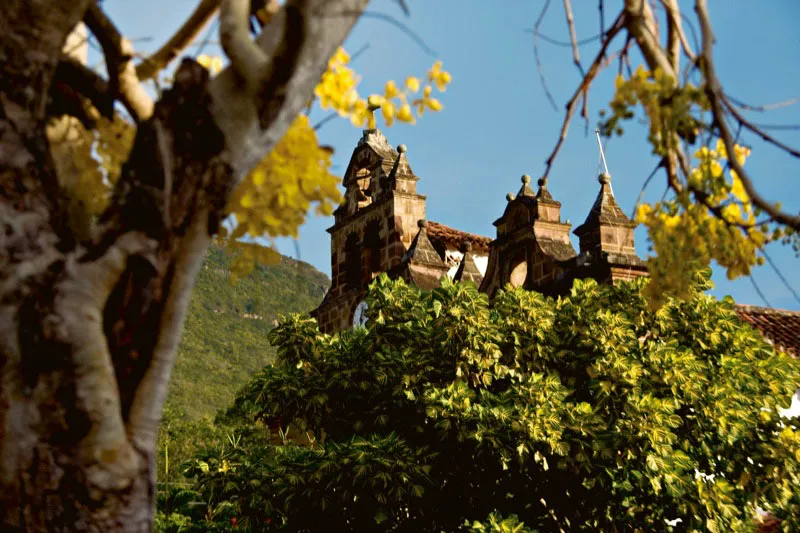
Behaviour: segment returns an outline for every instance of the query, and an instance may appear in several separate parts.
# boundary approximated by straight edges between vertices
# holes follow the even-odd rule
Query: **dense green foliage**
[[[232,282],[230,275],[236,256],[217,246],[212,246],[209,250],[192,296],[159,434],[157,454],[157,476],[159,484],[159,509],[169,510],[185,501],[194,501],[197,496],[187,489],[187,481],[183,475],[183,466],[202,448],[216,449],[229,444],[228,437],[233,429],[215,424],[210,420],[217,412],[230,406],[237,391],[249,381],[254,373],[273,361],[276,350],[269,344],[268,337],[277,316],[292,312],[305,312],[318,305],[328,284],[327,277],[306,263],[283,257],[279,264],[255,266],[249,274]],[[193,521],[175,514],[178,524],[185,525]],[[163,514],[158,516],[162,526],[167,519]]]
[[[167,406],[175,412],[187,414],[191,418],[214,415],[218,410],[227,408],[231,403],[237,390],[245,384],[255,372],[274,359],[274,349],[270,346],[267,336],[277,316],[289,313],[310,311],[320,302],[329,283],[326,276],[307,264],[284,257],[279,264],[258,267],[247,276],[232,283],[229,278],[233,258],[222,248],[212,247],[199,274],[191,301],[172,379]]]
[[[233,412],[243,418],[310,431],[311,445],[268,445],[262,435],[205,451],[190,470],[200,499],[244,530],[454,531],[665,530],[677,518],[680,530],[740,531],[755,527],[756,506],[775,514],[788,532],[800,526],[800,498],[793,489],[800,481],[800,433],[777,413],[800,384],[800,366],[787,355],[774,352],[755,331],[739,322],[729,301],[720,302],[700,293],[710,285],[706,277],[697,281],[691,301],[672,301],[652,312],[641,295],[642,281],[617,287],[601,286],[592,281],[576,282],[570,297],[556,300],[521,290],[507,290],[490,303],[473,285],[444,283],[441,288],[427,293],[382,276],[370,289],[367,327],[332,336],[320,334],[313,320],[294,315],[269,334],[278,349],[279,363],[265,368],[238,397]]]

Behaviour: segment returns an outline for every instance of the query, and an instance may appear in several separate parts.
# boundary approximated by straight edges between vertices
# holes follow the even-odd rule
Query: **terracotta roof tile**
[[[472,243],[472,254],[485,255],[489,253],[489,245],[493,239],[482,236],[458,230],[436,222],[428,221],[427,234],[429,238],[435,245],[439,243],[443,244],[445,248],[453,250],[461,250],[461,246],[466,242]]]
[[[749,323],[756,329],[776,347],[789,353],[796,357],[800,355],[800,312],[737,304],[735,310],[742,320]]]

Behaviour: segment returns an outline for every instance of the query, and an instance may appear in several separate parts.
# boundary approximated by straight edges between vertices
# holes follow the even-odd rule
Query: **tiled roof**
[[[543,239],[537,239],[537,243],[543,252],[552,258],[558,261],[566,261],[576,256],[577,254],[573,248],[572,244],[554,240],[541,238]]]
[[[443,244],[446,249],[457,250],[461,250],[461,245],[469,241],[472,245],[472,254],[483,255],[488,254],[490,244],[492,239],[478,235],[461,231],[445,225],[435,222],[429,221],[427,227],[427,234],[430,240],[436,245],[437,242]]]
[[[777,348],[785,351],[795,356],[800,356],[800,312],[737,304],[736,311],[740,318],[754,327]]]

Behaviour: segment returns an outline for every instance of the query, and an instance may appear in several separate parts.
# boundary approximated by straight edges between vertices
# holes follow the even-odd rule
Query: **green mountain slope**
[[[279,265],[260,266],[247,277],[232,283],[229,276],[231,258],[223,249],[212,247],[199,274],[187,317],[184,331],[170,385],[167,407],[177,413],[184,413],[193,418],[214,414],[217,410],[228,407],[238,389],[247,382],[251,374],[272,360],[274,353],[266,338],[273,326],[273,322],[279,315],[294,312],[308,312],[320,302],[329,283],[327,276],[305,263],[284,257]]]

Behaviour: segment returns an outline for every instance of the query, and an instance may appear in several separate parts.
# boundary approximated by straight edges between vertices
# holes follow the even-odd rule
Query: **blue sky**
[[[440,99],[445,106],[441,114],[428,113],[415,125],[380,126],[392,144],[406,143],[411,167],[420,178],[418,190],[427,196],[428,218],[463,230],[494,237],[492,222],[504,211],[506,192],[518,190],[520,175],[527,173],[537,180],[558,137],[564,106],[580,79],[570,49],[540,42],[540,55],[549,87],[559,107],[556,111],[547,100],[538,75],[530,32],[545,0],[407,0],[412,16],[405,18],[393,0],[372,0],[368,12],[392,15],[420,36],[435,55],[430,55],[400,30],[378,17],[364,16],[344,45],[350,52],[369,46],[352,65],[362,75],[361,94],[380,92],[386,79],[401,81],[408,75],[422,76],[435,59],[441,59],[454,80]],[[795,28],[800,16],[800,3],[793,0],[727,1],[710,5],[717,42],[715,57],[719,76],[728,93],[751,104],[765,104],[800,97],[800,35]],[[598,77],[590,94],[590,134],[586,137],[581,117],[573,119],[568,137],[551,172],[549,186],[554,197],[562,202],[562,219],[570,219],[574,227],[582,223],[597,193],[598,152],[593,132],[600,110],[610,101],[617,66],[615,62]],[[156,48],[179,26],[196,2],[187,0],[124,2],[120,0],[105,0],[104,7],[143,54]],[[616,198],[627,213],[631,212],[644,180],[655,164],[641,124],[627,124],[625,136],[608,141],[606,152]],[[752,137],[743,138],[754,150],[746,165],[764,195],[796,213],[800,208],[800,162]],[[299,257],[330,274],[329,218],[311,217],[300,230]],[[319,130],[320,142],[334,146],[336,173],[343,173],[360,132],[347,121],[337,118]],[[771,306],[799,310],[800,305],[768,265],[756,269],[753,276]],[[728,282],[722,269],[716,268],[714,295],[730,294],[741,303],[764,305],[747,277]],[[596,35],[599,29],[596,1],[572,0],[579,39]],[[790,249],[774,244],[767,252],[796,291],[800,291],[800,262]],[[562,40],[568,39],[562,2],[553,0],[541,28],[546,35]],[[773,124],[800,124],[800,104],[752,117],[757,122]],[[664,193],[664,178],[660,174],[648,188],[645,198],[654,202]],[[800,131],[775,131],[786,143],[800,147]],[[596,41],[580,48],[584,65],[588,65],[598,49]],[[646,231],[642,227],[636,231],[639,255],[647,255]],[[295,243],[284,239],[277,242],[281,253],[296,256]],[[606,1],[607,25],[621,1]],[[312,113],[312,123],[328,113],[317,108]],[[205,47],[205,53],[220,53],[214,44]],[[681,2],[692,17],[691,3]]]

